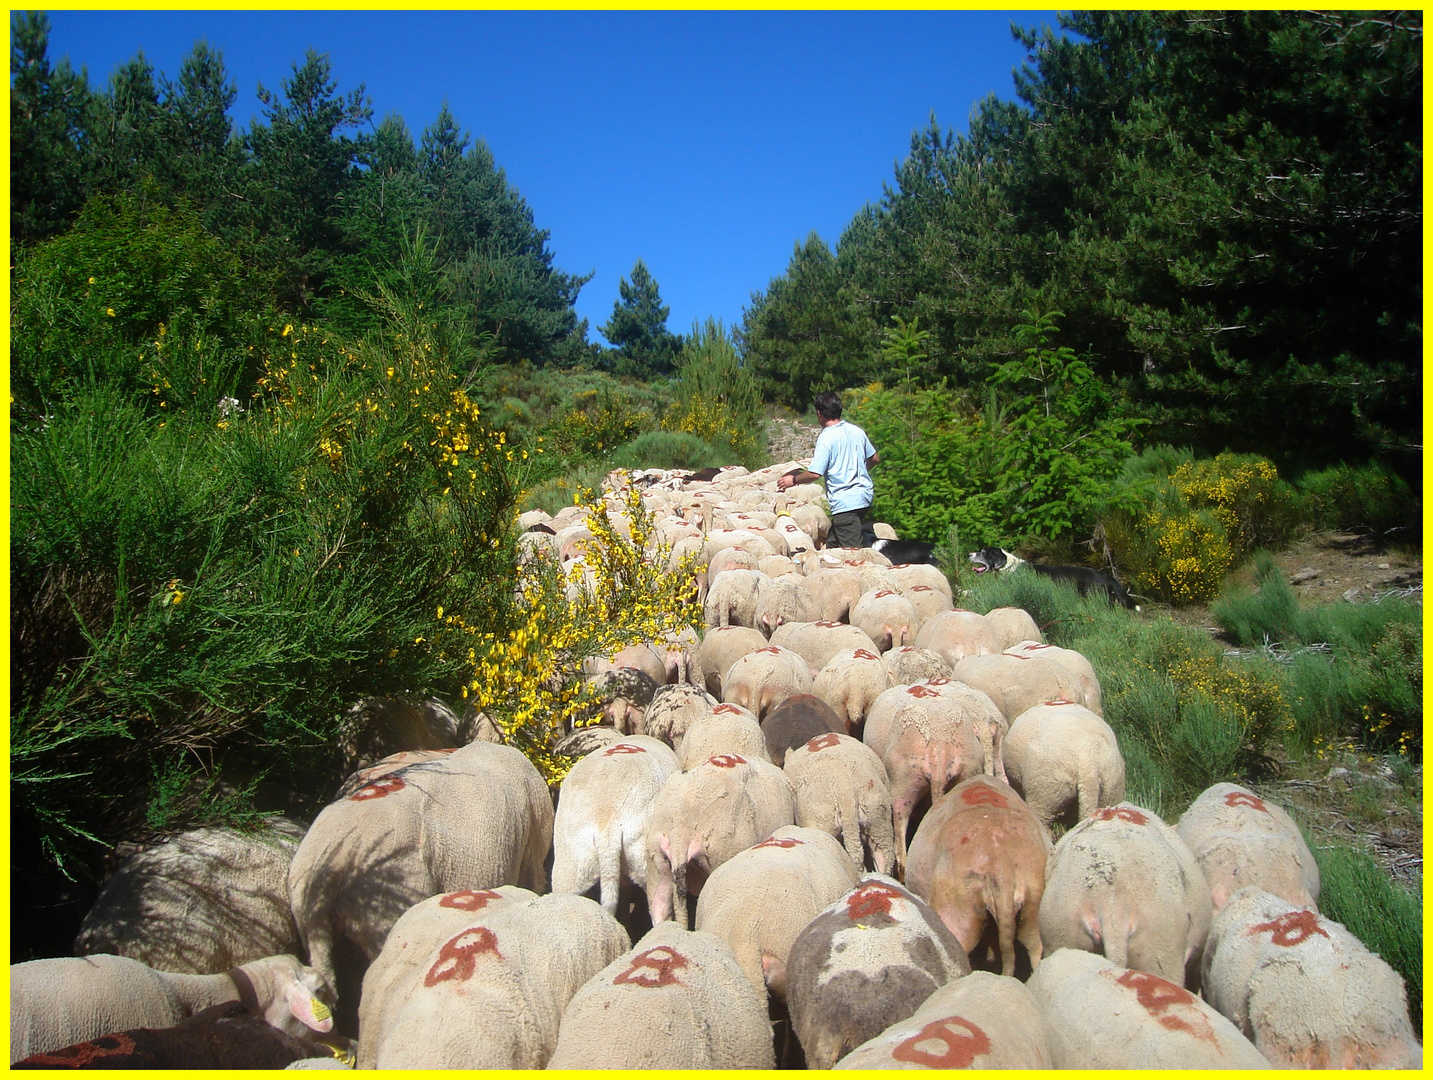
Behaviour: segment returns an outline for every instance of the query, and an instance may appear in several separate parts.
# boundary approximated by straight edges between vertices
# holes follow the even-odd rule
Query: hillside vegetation
[[[1171,815],[1205,784],[1287,768],[1303,780],[1341,753],[1379,761],[1411,804],[1421,790],[1421,608],[1407,599],[1301,606],[1267,556],[1315,530],[1354,530],[1381,546],[1421,550],[1421,13],[1077,13],[1075,14],[1064,37],[1029,35],[1015,102],[979,102],[966,134],[923,129],[883,195],[853,219],[834,249],[812,234],[733,328],[710,319],[674,335],[652,271],[638,262],[595,346],[572,306],[586,279],[556,268],[534,211],[446,108],[416,138],[395,114],[375,126],[362,87],[340,92],[323,57],[309,51],[244,131],[228,119],[238,95],[216,50],[200,42],[172,80],[138,56],[100,89],[49,56],[44,16],[12,15],[11,676],[12,877],[18,922],[92,891],[113,845],[203,823],[316,811],[340,781],[336,742],[346,707],[367,694],[490,704],[522,744],[521,710],[576,672],[523,665],[560,627],[533,624],[512,586],[517,511],[566,506],[613,468],[768,464],[765,416],[800,417],[817,391],[835,387],[880,450],[875,517],[945,547],[947,572],[984,606],[1013,602],[1096,663],[1130,764],[1132,797]],[[1030,580],[964,582],[964,552],[989,544],[1114,570],[1147,607],[1138,617],[1081,603]],[[1420,894],[1366,884],[1364,852],[1325,844],[1334,918],[1404,928]],[[635,628],[651,613],[608,597],[589,619]],[[1224,641],[1165,615],[1208,607]],[[613,563],[653,596],[671,585]]]

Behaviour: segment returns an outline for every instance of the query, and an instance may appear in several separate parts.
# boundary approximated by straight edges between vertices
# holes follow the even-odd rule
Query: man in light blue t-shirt
[[[816,395],[814,404],[822,429],[818,437],[810,470],[785,475],[778,479],[778,489],[785,490],[796,484],[824,480],[832,521],[830,541],[836,546],[851,548],[866,546],[864,516],[872,505],[874,490],[869,468],[879,462],[879,456],[865,432],[859,427],[841,420],[842,404],[839,396],[832,390]]]

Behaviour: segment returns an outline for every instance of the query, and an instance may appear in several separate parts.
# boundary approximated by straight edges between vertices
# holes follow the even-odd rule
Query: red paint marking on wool
[[[780,839],[772,837],[754,846],[756,848],[774,847],[788,850],[804,843],[798,839],[792,838],[782,838]]]
[[[877,914],[891,915],[891,901],[895,899],[904,899],[904,895],[898,890],[880,882],[872,882],[851,893],[846,900],[849,917],[854,921],[859,921]]]
[[[747,763],[746,759],[736,754],[723,754],[710,757],[707,763],[720,768],[733,768],[738,765]]]
[[[968,805],[973,806],[987,805],[999,808],[1008,808],[1009,804],[1007,799],[1003,794],[989,786],[980,783],[962,792],[961,797],[962,801]]]
[[[988,1054],[992,1048],[989,1038],[983,1030],[970,1021],[958,1016],[951,1016],[928,1024],[918,1033],[899,1044],[891,1053],[894,1059],[931,1068],[950,1069],[968,1069],[977,1057]],[[940,1049],[926,1048],[933,1043]]]
[[[675,972],[690,965],[688,959],[668,946],[659,946],[637,955],[627,969],[614,978],[614,985],[628,984],[650,988],[680,983]]]
[[[878,598],[888,596],[897,595],[893,590],[880,590],[875,593],[875,597]]]
[[[1282,915],[1271,921],[1250,927],[1245,933],[1251,935],[1266,931],[1272,931],[1272,944],[1283,947],[1290,947],[1298,945],[1316,933],[1328,939],[1329,935],[1319,924],[1317,914],[1308,910],[1300,910]]]
[[[923,698],[940,697],[939,691],[938,691],[922,684],[917,684],[910,687],[906,690],[906,694],[919,698]]]
[[[746,711],[731,703],[724,703],[713,708],[713,713],[734,713],[738,714]]]
[[[1214,1033],[1207,1019],[1196,1009],[1194,996],[1183,988],[1150,974],[1127,969],[1114,979],[1116,983],[1133,991],[1139,1004],[1166,1029],[1183,1033],[1217,1044]],[[1192,1017],[1177,1015],[1170,1011],[1177,1008],[1194,1010]]]
[[[825,735],[814,737],[807,742],[806,747],[807,750],[814,753],[823,749],[830,748],[839,745],[839,739],[837,733],[831,733]]]
[[[776,646],[768,646],[754,651],[760,653],[768,653],[774,655],[780,655],[781,649]]]
[[[478,956],[488,952],[502,960],[495,934],[487,927],[477,926],[465,930],[447,942],[440,951],[438,958],[429,970],[424,979],[424,987],[432,987],[444,981],[467,981],[474,973]]]
[[[124,1033],[114,1033],[88,1042],[82,1043],[53,1052],[37,1054],[26,1059],[27,1063],[42,1066],[77,1068],[87,1067],[99,1059],[118,1056],[128,1056],[134,1053],[136,1047],[132,1038]]]
[[[439,902],[439,906],[466,911],[474,911],[483,909],[490,901],[501,899],[501,894],[491,890],[476,891],[468,889],[464,889],[444,896]]]
[[[1093,818],[1098,821],[1120,820],[1130,824],[1143,825],[1148,824],[1148,817],[1136,810],[1126,807],[1103,808],[1094,814]]]
[[[924,592],[933,591],[931,587],[922,585],[918,585],[910,587],[909,591],[917,591]]]
[[[944,686],[949,685],[954,681],[950,679],[941,677],[927,680],[927,684],[931,686]]]
[[[366,785],[349,797],[351,801],[364,801],[370,799],[383,797],[393,792],[400,790],[406,786],[405,782],[398,776],[386,776]]]
[[[603,752],[602,756],[608,757],[620,754],[642,754],[647,752],[644,747],[625,743],[618,743],[610,747]]]
[[[866,660],[880,660],[879,656],[863,648],[859,648],[854,651],[854,657]]]
[[[1244,792],[1228,792],[1225,797],[1225,804],[1230,807],[1246,806],[1267,814],[1269,812],[1264,802],[1254,795]]]

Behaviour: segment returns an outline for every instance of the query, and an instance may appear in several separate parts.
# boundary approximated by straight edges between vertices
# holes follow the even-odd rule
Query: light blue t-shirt
[[[866,461],[877,453],[864,430],[843,420],[823,429],[818,436],[810,471],[822,475],[825,481],[828,503],[833,514],[869,508],[873,501],[874,489]]]

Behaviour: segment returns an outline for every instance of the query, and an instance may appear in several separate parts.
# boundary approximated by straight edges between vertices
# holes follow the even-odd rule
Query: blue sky
[[[238,94],[232,117],[241,129],[257,114],[257,84],[277,91],[309,47],[329,56],[340,94],[364,84],[377,120],[396,111],[417,140],[446,100],[461,127],[486,142],[549,236],[556,265],[573,274],[595,273],[576,303],[595,341],[617,298],[619,281],[641,257],[658,282],[675,333],[710,315],[737,325],[753,293],[786,269],[794,244],[814,230],[833,247],[861,205],[878,200],[916,130],[934,113],[942,126],[963,131],[973,104],[990,93],[1013,100],[1013,71],[1025,58],[1009,27],[1055,25],[1055,12],[480,12],[92,11],[51,11],[50,56],[87,69],[92,87],[103,87],[114,69],[142,50],[156,71],[173,77],[199,38],[221,50]]]

